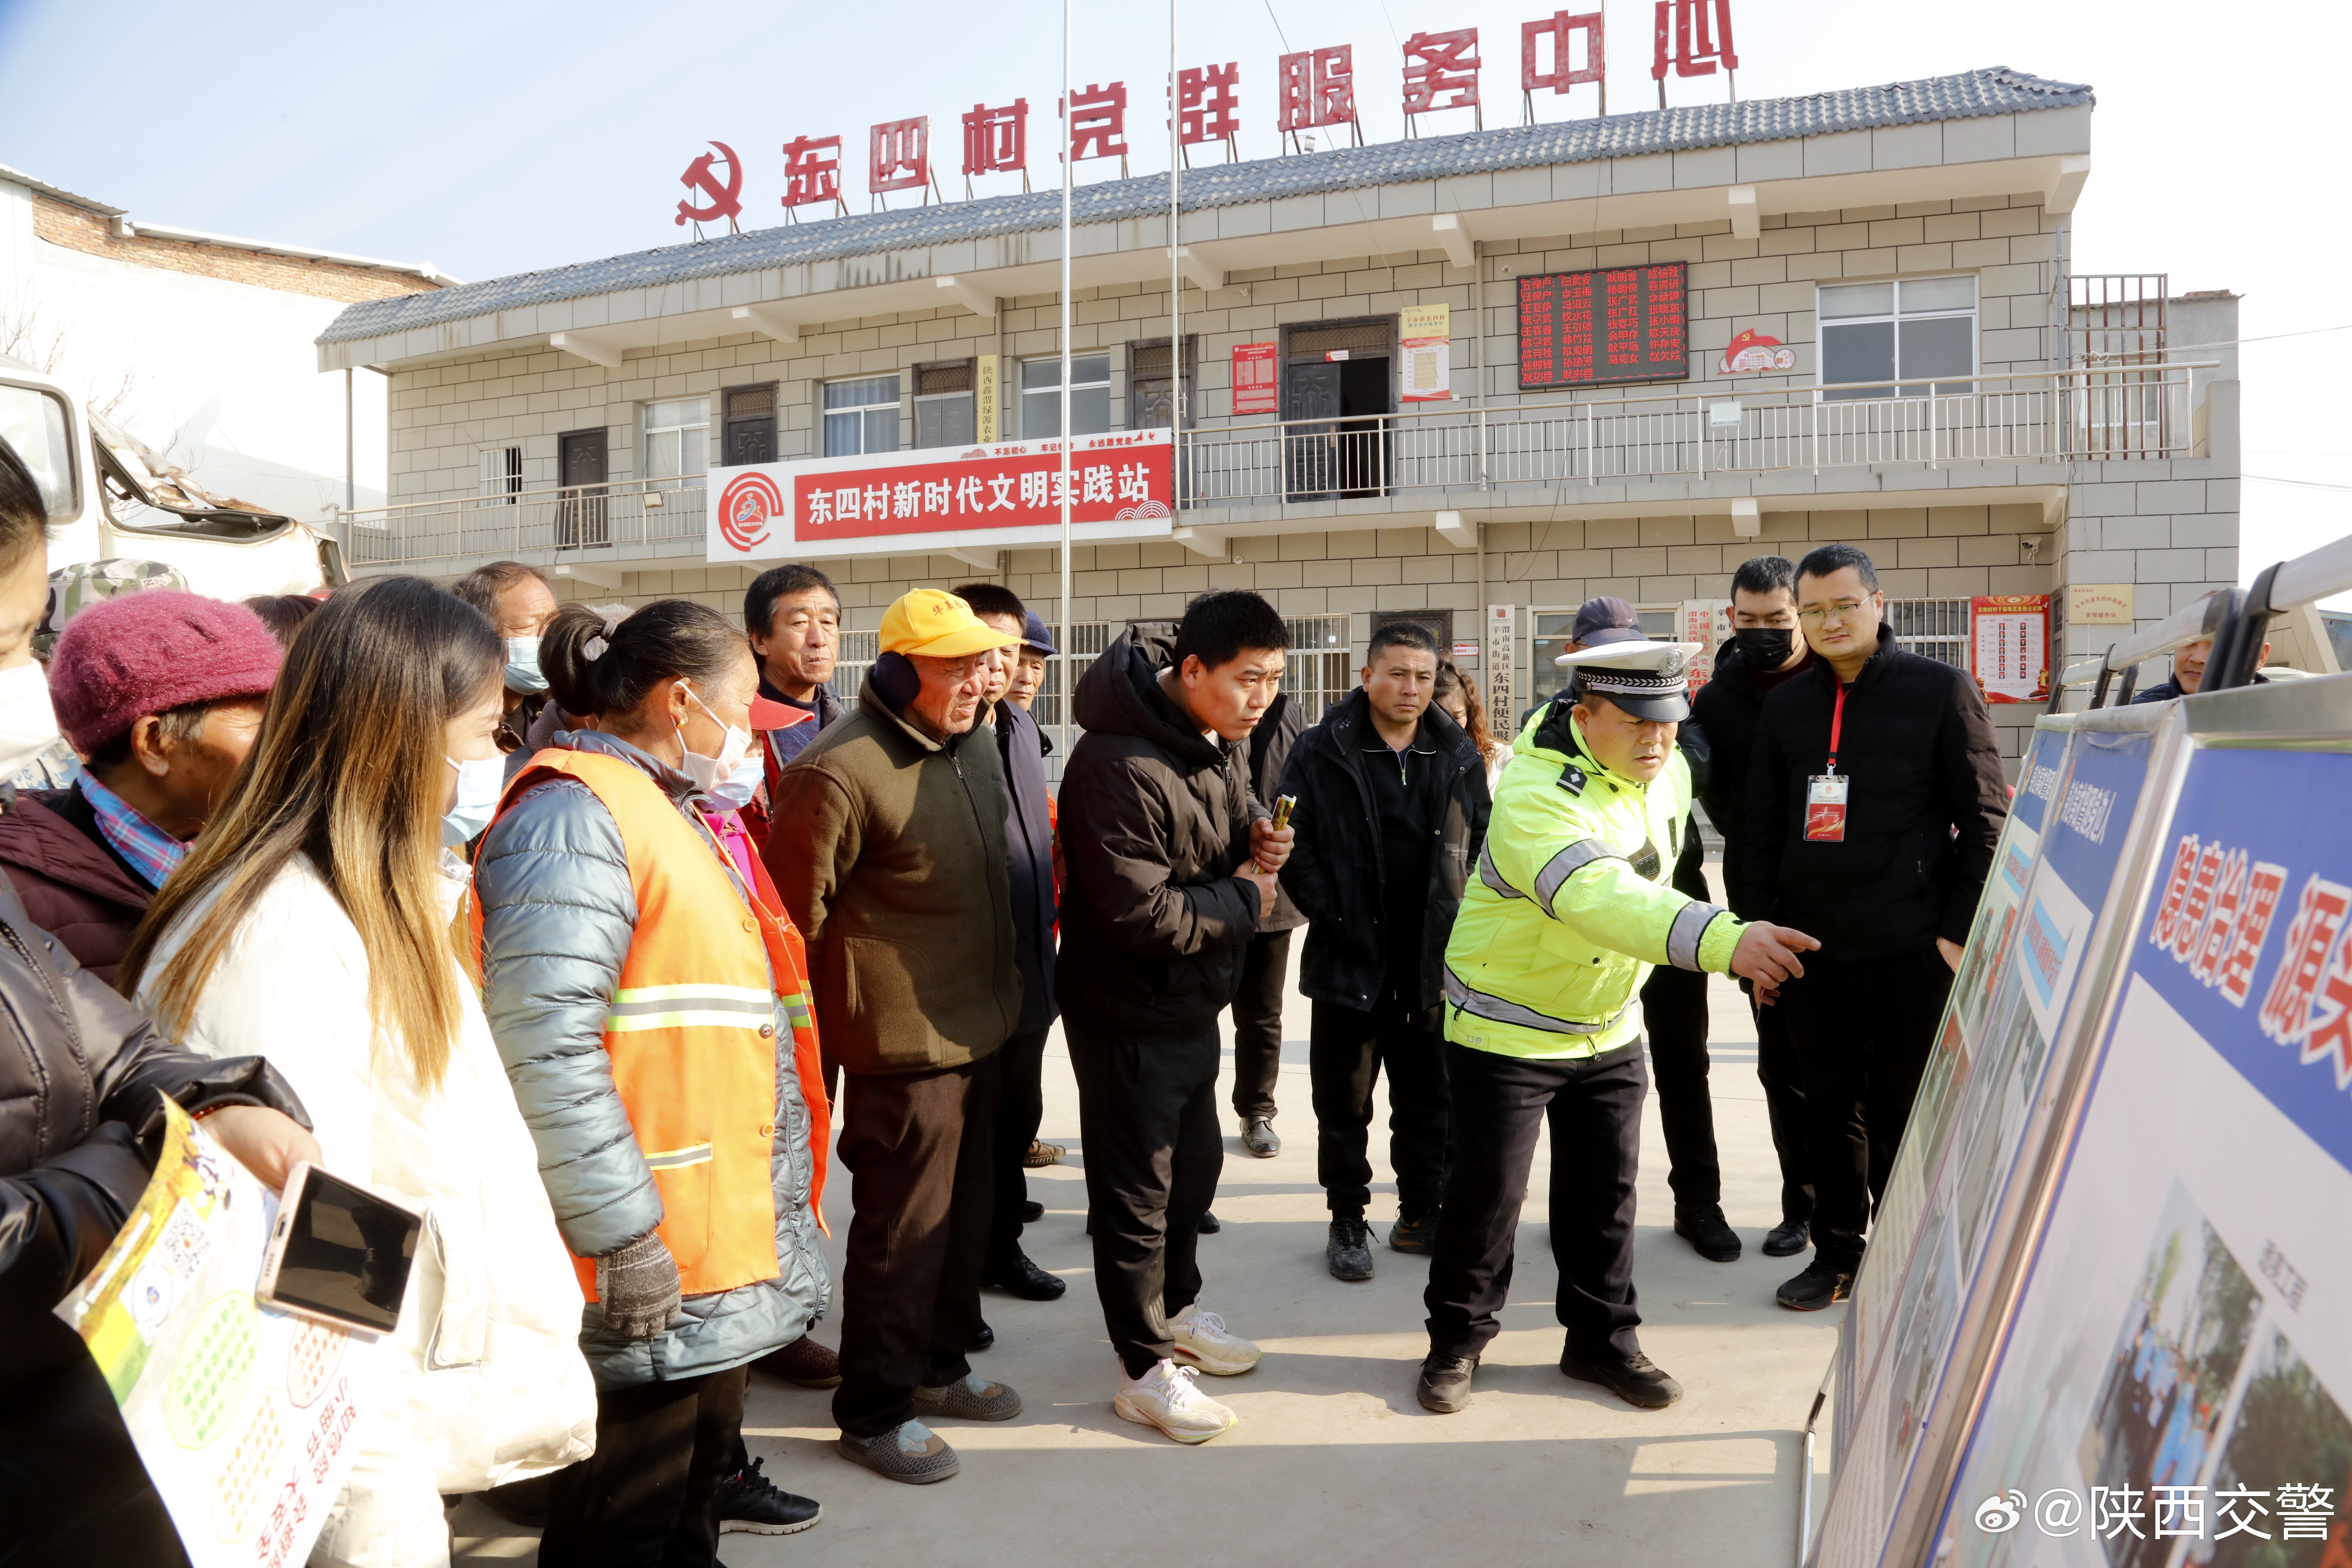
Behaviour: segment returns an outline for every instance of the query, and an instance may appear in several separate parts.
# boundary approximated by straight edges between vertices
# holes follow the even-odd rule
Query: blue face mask
[[[492,822],[503,784],[505,759],[499,756],[460,762],[445,756],[445,760],[457,773],[456,803],[443,817],[444,844],[455,849],[482,833]]]
[[[504,672],[504,684],[509,690],[534,694],[547,691],[550,686],[540,668],[541,637],[510,637],[507,640],[508,658]]]

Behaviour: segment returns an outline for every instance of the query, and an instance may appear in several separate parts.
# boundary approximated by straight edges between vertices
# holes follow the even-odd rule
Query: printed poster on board
[[[2053,1568],[2323,1568],[2352,1559],[2346,1506],[2352,1486],[2352,755],[2210,747],[2192,758],[2145,905],[2136,911],[2114,1021],[2023,1290],[1969,1442],[1931,1555],[1954,1568],[2049,1565]]]
[[[2049,595],[1981,595],[1971,598],[1970,668],[1988,702],[2046,701],[2050,691],[2051,600]]]
[[[1401,400],[1407,402],[1450,400],[1450,387],[1451,334],[1449,304],[1405,306],[1400,312],[1400,344],[1402,360]]]
[[[253,1294],[278,1207],[277,1198],[168,1100],[167,1130],[155,1173],[131,1217],[88,1279],[55,1311],[83,1338],[120,1405],[124,1424],[195,1568],[282,1568],[305,1562],[358,1452],[355,1429],[379,1399],[377,1358],[373,1340],[258,1304]]]
[[[1231,350],[1230,384],[1233,415],[1277,415],[1279,397],[1278,376],[1278,344],[1272,342],[1234,344]]]

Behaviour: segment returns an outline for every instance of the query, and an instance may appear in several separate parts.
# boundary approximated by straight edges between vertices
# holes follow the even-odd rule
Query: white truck
[[[303,594],[349,581],[340,543],[326,531],[239,501],[209,494],[154,452],[84,407],[55,377],[0,354],[0,434],[26,465],[47,502],[51,533],[48,559],[51,571],[80,563],[125,558],[165,563],[180,571],[194,592],[227,601],[257,595]]]

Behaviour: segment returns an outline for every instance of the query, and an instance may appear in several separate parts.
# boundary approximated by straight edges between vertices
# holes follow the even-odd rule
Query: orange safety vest
[[[603,1041],[615,1086],[663,1201],[664,1217],[656,1231],[677,1264],[684,1295],[712,1294],[778,1277],[772,1163],[777,1103],[774,1017],[779,998],[793,1028],[793,1062],[811,1120],[812,1211],[821,1219],[830,1122],[801,936],[784,913],[745,888],[705,822],[689,822],[638,766],[601,753],[552,748],[538,752],[503,793],[500,815],[530,786],[560,774],[593,791],[618,825],[639,915],[609,1008]],[[595,1300],[593,1259],[574,1258],[584,1296]],[[478,963],[484,926],[477,901],[471,923]]]

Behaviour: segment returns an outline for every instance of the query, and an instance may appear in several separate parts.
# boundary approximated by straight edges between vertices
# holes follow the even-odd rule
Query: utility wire
[[[2181,345],[2166,345],[2162,352],[2169,354],[2348,331],[2352,331],[2352,322],[2335,326]],[[2131,357],[2147,351],[2126,351],[2115,353],[2085,353],[2087,360],[2113,360]],[[2074,327],[2069,330],[2095,332],[2126,332],[2142,330],[2135,327],[2105,327],[2094,325],[2087,328]]]
[[[2347,484],[2290,479],[2272,476],[2242,473],[2239,477],[2243,479],[2332,491],[2352,491],[2352,484]]]
[[[1274,11],[1270,0],[1265,0],[1265,7],[1270,20],[1276,27],[1285,53],[1290,52],[1286,37]]]

